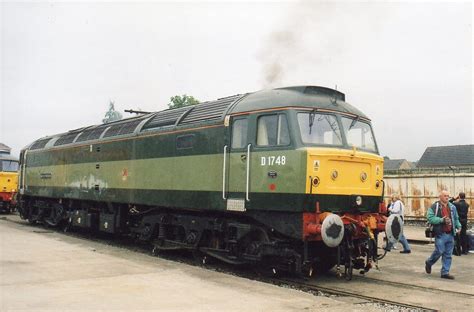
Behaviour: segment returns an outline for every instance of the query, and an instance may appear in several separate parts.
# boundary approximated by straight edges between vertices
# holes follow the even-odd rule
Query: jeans
[[[435,249],[431,255],[427,260],[426,263],[430,266],[437,262],[437,261],[442,255],[442,262],[441,275],[447,275],[450,269],[452,260],[452,254],[454,246],[454,237],[452,234],[442,233],[441,235],[437,235],[435,239]]]
[[[405,251],[409,251],[411,250],[407,240],[403,233],[399,238],[399,242],[402,244],[404,252]],[[387,250],[391,250],[393,246],[393,244],[389,242],[388,241],[386,248]]]

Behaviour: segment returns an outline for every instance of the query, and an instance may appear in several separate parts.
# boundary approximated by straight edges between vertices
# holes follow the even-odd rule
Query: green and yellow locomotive
[[[377,234],[388,226],[389,239],[396,240],[402,230],[399,218],[386,219],[383,203],[383,158],[379,156],[370,121],[362,112],[345,102],[345,95],[333,89],[311,86],[302,86],[267,90],[224,98],[188,107],[167,110],[113,123],[87,127],[39,139],[22,151],[20,158],[20,214],[30,221],[134,236],[138,239],[151,242],[155,251],[185,249],[191,250],[202,261],[212,257],[233,264],[253,264],[266,268],[299,272],[325,271],[337,264],[343,264],[350,274],[353,268],[368,270],[377,259]]]

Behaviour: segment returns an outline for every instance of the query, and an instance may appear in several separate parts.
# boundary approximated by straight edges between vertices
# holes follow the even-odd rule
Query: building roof
[[[385,159],[384,162],[384,170],[390,170],[405,169],[409,169],[407,168],[401,168],[401,166],[405,163],[403,162],[407,162],[408,166],[410,165],[408,163],[406,159]]]
[[[2,143],[0,143],[0,154],[10,154],[11,150],[11,148],[6,145]]]
[[[444,146],[428,147],[425,151],[418,163],[417,168],[441,167],[456,166],[474,166],[474,145],[456,145],[452,146]]]

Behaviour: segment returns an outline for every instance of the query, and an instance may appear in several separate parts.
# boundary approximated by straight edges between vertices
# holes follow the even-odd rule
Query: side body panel
[[[52,198],[64,198],[192,209],[227,210],[227,205],[222,196],[223,188],[223,150],[226,128],[222,126],[189,131],[176,134],[153,135],[77,146],[31,151],[26,155],[26,167],[24,195]],[[258,148],[251,151],[249,187],[250,199],[247,205],[248,210],[300,211],[306,199],[304,176],[306,168],[306,152],[302,150],[263,150]],[[242,152],[228,153],[226,192],[228,198],[246,198],[242,188],[233,188],[232,185],[245,185],[246,181],[245,169],[246,161],[242,161]],[[192,148],[176,148],[176,140],[181,136],[193,136],[194,144]]]

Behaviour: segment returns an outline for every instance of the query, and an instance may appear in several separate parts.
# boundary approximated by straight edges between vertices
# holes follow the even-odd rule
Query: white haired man
[[[433,230],[435,234],[435,249],[429,258],[425,262],[425,271],[430,275],[432,266],[436,263],[441,256],[442,258],[441,278],[450,279],[454,279],[454,276],[450,275],[449,272],[451,266],[453,249],[454,247],[454,238],[455,234],[460,232],[461,226],[457,212],[456,207],[449,202],[449,193],[444,190],[439,193],[439,201],[435,202],[428,210],[427,215],[428,222],[433,225]]]

